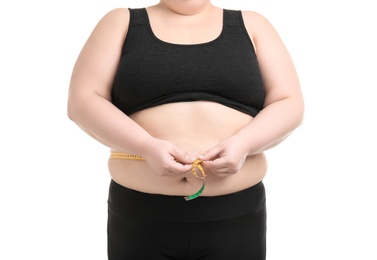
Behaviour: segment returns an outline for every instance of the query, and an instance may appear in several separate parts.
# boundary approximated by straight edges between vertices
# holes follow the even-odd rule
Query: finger
[[[179,162],[175,162],[171,165],[170,172],[173,172],[175,174],[184,174],[190,171],[191,171],[191,164],[183,164]]]
[[[203,160],[202,165],[206,168],[210,169],[212,171],[218,171],[224,169],[226,169],[226,164],[223,158],[221,157],[220,157],[213,160]]]
[[[177,149],[172,152],[171,151],[171,155],[175,160],[175,161],[180,163],[184,165],[188,164],[192,164],[193,163],[195,159],[188,154],[183,152],[178,149]]]
[[[210,167],[210,168],[206,165],[203,164],[203,166],[205,170],[206,173],[209,174],[220,177],[225,177],[231,175],[231,174],[227,168],[225,167]]]
[[[210,161],[215,160],[220,157],[220,153],[221,151],[218,147],[214,147],[203,154],[197,157],[203,161]]]
[[[168,166],[170,172],[171,172],[174,174],[179,174],[186,173],[191,170],[192,163],[190,158],[187,157],[189,156],[184,156],[182,152],[181,155],[182,156],[177,156],[178,152],[177,154],[171,154],[171,159]]]
[[[226,156],[224,156],[211,161],[203,161],[202,164],[203,166],[214,174],[217,175],[223,174],[228,175],[238,172],[238,167],[237,169],[228,161]]]

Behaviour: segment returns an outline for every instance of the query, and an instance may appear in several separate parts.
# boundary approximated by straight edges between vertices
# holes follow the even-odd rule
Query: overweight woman
[[[108,259],[146,259],[261,260],[266,258],[266,202],[263,181],[267,171],[265,151],[279,144],[301,124],[304,110],[303,99],[297,74],[289,54],[278,34],[265,17],[253,11],[228,10],[214,6],[209,0],[161,0],[155,5],[142,8],[117,8],[106,13],[96,26],[83,47],[73,69],[69,91],[68,116],[89,135],[109,148],[109,173],[111,177],[108,201]]]

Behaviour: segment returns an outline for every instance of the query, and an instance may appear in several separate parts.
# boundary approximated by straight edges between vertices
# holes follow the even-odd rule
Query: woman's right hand
[[[158,175],[163,176],[173,176],[182,175],[190,171],[194,160],[188,153],[181,150],[173,144],[167,141],[159,139],[154,138],[151,142],[150,139],[145,145],[144,155],[143,156],[146,161],[155,171]]]

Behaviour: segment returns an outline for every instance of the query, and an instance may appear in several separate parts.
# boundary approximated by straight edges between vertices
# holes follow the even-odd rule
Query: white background
[[[377,229],[376,200],[377,196],[375,176],[377,172],[376,153],[376,118],[377,106],[375,102],[377,66],[376,11],[372,0],[351,1],[341,0],[301,1],[297,0],[245,1],[240,0],[224,1],[216,0],[214,4],[230,9],[256,10],[267,17],[279,32],[294,59],[301,81],[306,103],[305,122],[283,144],[267,152],[270,164],[268,175],[265,180],[268,208],[268,260],[323,260],[346,259],[377,260]],[[107,192],[109,181],[107,166],[108,149],[88,136],[66,117],[67,90],[73,65],[82,46],[97,22],[108,11],[117,7],[141,7],[153,4],[157,1],[100,1],[96,0],[56,1],[2,1],[0,5],[0,66],[0,153],[0,260],[24,259],[53,260],[64,259],[106,259]]]

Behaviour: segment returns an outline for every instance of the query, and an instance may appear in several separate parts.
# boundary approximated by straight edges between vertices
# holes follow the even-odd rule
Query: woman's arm
[[[247,155],[251,155],[260,153],[275,146],[284,140],[288,136],[302,123],[304,111],[304,103],[299,81],[294,65],[289,53],[278,34],[270,23],[260,14],[253,12],[243,12],[245,24],[251,38],[254,43],[266,93],[266,97],[263,110],[247,125],[236,134],[224,140],[201,157],[204,160],[218,159],[211,161],[205,162],[204,165],[218,171],[230,173],[235,173],[242,165]]]
[[[290,55],[280,37],[269,21],[259,14],[254,12],[244,12],[245,23],[255,45],[258,60],[266,92],[266,97],[263,110],[258,114],[250,124],[239,132],[240,135],[247,137],[251,140],[249,144],[249,153],[254,154],[262,152],[275,146],[285,139],[295,129],[302,123],[304,112],[304,102],[297,73]]]
[[[113,81],[121,55],[123,43],[127,33],[130,16],[128,9],[115,9],[106,14],[99,22],[92,32],[79,55],[73,70],[69,89],[68,104],[68,117],[84,130],[88,134],[103,144],[115,150],[142,156],[159,171],[163,174],[169,172],[184,173],[190,169],[190,165],[183,165],[176,162],[175,158],[184,164],[192,162],[185,154],[168,142],[154,138],[134,121],[112,104],[111,99],[111,92]]]
[[[94,138],[109,147],[117,150],[124,151],[130,149],[133,151],[139,147],[140,140],[146,139],[150,138],[149,135],[134,123],[125,115],[111,104],[111,90],[113,79],[115,75],[121,53],[122,45],[128,29],[128,25],[129,13],[123,9],[116,9],[106,14],[99,22],[96,26],[83,47],[76,62],[73,70],[69,89],[68,104],[68,114],[69,118],[82,128],[86,132]],[[135,138],[129,138],[129,135],[135,135]]]

